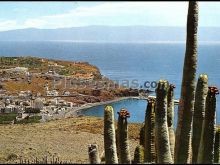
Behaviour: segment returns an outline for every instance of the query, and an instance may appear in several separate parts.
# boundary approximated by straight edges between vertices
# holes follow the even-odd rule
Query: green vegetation
[[[16,119],[17,113],[6,113],[4,114],[0,114],[0,124],[8,124],[12,122],[14,119],[15,123],[14,121],[15,124],[19,124],[34,123],[39,123],[41,118],[43,117],[39,116],[34,116],[24,119],[20,121],[16,121]]]
[[[40,113],[40,109],[36,108],[27,108],[26,110],[25,108],[25,113]]]
[[[78,66],[68,66],[66,67],[61,69],[57,69],[57,72],[58,74],[68,76],[73,74],[74,73],[78,73],[85,74],[86,72],[87,71],[83,70],[84,69]]]
[[[17,113],[7,113],[3,114],[0,114],[0,124],[7,124],[16,119]]]
[[[11,67],[12,66],[26,67],[31,68],[38,68],[42,66],[42,61],[41,63],[40,59],[37,59],[33,57],[0,57],[0,63],[2,66],[6,65]]]
[[[20,121],[16,121],[15,124],[21,124],[34,123],[39,123],[41,118],[43,117],[39,116],[33,116],[28,118],[27,118]]]

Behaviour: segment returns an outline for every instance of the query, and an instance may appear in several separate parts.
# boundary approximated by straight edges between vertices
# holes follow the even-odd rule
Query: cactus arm
[[[214,147],[214,163],[218,163],[219,165],[220,161],[220,126],[216,126],[215,142]]]
[[[174,161],[174,153],[175,143],[175,139],[174,122],[174,91],[175,85],[171,84],[170,83],[169,87],[167,99],[168,100],[167,103],[167,120],[169,136],[170,146],[172,158]]]
[[[204,120],[205,114],[205,103],[208,90],[208,78],[206,74],[201,74],[198,79],[197,84],[195,98],[195,102],[193,120],[193,124],[192,147],[193,152],[192,157],[192,163],[197,163],[199,148],[200,143],[201,139],[202,129],[202,124]]]
[[[99,156],[98,147],[96,144],[91,144],[88,146],[88,150],[89,156],[90,164],[99,164],[101,161]]]
[[[115,134],[114,117],[114,112],[113,107],[109,106],[106,106],[104,112],[104,141],[105,155],[105,159],[107,164],[117,164],[118,162],[117,152],[116,147],[116,138]]]
[[[142,145],[138,145],[135,150],[134,155],[134,160],[132,164],[142,164],[144,161],[144,149]]]
[[[145,115],[144,135],[144,161],[147,162],[152,162],[156,163],[156,156],[155,139],[155,99],[148,99],[148,103]]]
[[[155,118],[155,123],[156,123],[155,127],[156,143],[157,159],[157,163],[163,163],[161,164],[168,163],[173,163],[173,162],[170,149],[169,137],[167,119],[167,99],[168,87],[169,85],[167,81],[161,80],[160,80],[157,87],[156,92],[156,99]]]
[[[130,114],[125,109],[121,109],[121,111],[117,113],[119,114],[118,120],[117,137],[118,148],[119,156],[119,163],[123,163],[129,164],[131,163],[130,152],[128,138],[128,126],[127,117],[130,117]]]
[[[200,143],[199,154],[198,159],[198,163],[202,163],[213,164],[214,162],[214,150],[215,134],[216,116],[216,94],[218,94],[218,89],[215,87],[209,87],[208,92],[206,99],[205,118],[203,122],[202,135],[201,135],[202,137]]]

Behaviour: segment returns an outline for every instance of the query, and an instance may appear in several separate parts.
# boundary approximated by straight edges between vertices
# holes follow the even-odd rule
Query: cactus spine
[[[98,151],[98,146],[95,144],[91,144],[88,146],[88,150],[89,156],[90,164],[99,164],[101,162]]]
[[[134,155],[134,159],[133,164],[140,164],[144,162],[144,149],[142,145],[138,145],[135,150]]]
[[[129,146],[128,139],[128,127],[127,118],[131,116],[130,115],[128,111],[124,109],[121,109],[119,113],[118,111],[119,116],[118,119],[117,138],[118,148],[119,158],[119,162],[122,163],[130,164],[131,162]]]
[[[167,121],[169,134],[169,138],[171,153],[173,161],[174,159],[174,154],[175,140],[174,123],[174,91],[175,85],[171,84],[170,83],[169,87],[167,99],[168,99],[167,106]]]
[[[148,103],[145,116],[144,136],[144,161],[147,162],[152,162],[156,163],[156,156],[155,139],[155,99],[148,99]]]
[[[216,115],[216,94],[218,94],[219,93],[217,88],[215,87],[209,87],[208,90],[208,94],[206,99],[205,118],[203,122],[203,126],[201,138],[199,151],[197,163],[207,163],[209,164],[214,163],[214,151],[215,133]]]
[[[214,147],[214,163],[218,163],[219,165],[220,161],[220,126],[216,126],[215,142]]]
[[[156,126],[155,124],[156,145],[157,159],[157,163],[173,163],[173,162],[170,149],[169,135],[167,121],[167,98],[168,90],[169,86],[168,81],[164,80],[160,80],[158,83],[158,85],[156,91],[156,101],[155,116]]]
[[[106,106],[104,112],[104,141],[105,155],[105,159],[107,164],[117,164],[118,162],[117,152],[116,147],[116,138],[115,134],[114,117],[114,111],[112,106]]]
[[[187,22],[187,35],[186,48],[184,65],[183,72],[182,84],[180,101],[178,109],[178,122],[176,131],[175,146],[175,163],[190,163],[191,143],[192,121],[194,105],[195,87],[195,83],[197,63],[197,37],[198,15],[198,3],[195,1],[189,1],[188,13]]]
[[[195,102],[193,120],[193,127],[192,144],[192,148],[193,152],[192,157],[192,163],[197,163],[199,148],[201,138],[202,130],[202,124],[204,120],[205,114],[205,103],[208,90],[208,78],[206,74],[201,74],[198,79],[197,84],[195,98]]]

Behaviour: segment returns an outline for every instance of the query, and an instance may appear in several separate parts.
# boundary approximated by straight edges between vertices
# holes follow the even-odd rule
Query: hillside
[[[186,32],[184,27],[159,27],[137,26],[88,26],[84,27],[61,28],[57,29],[39,29],[33,28],[14,30],[0,32],[0,41],[46,41],[50,40],[54,41],[58,40],[64,41],[68,40],[73,41],[79,41],[84,42],[82,41],[101,42],[137,42],[160,41],[185,41]],[[198,37],[200,41],[219,41],[220,35],[220,28],[216,27],[200,27]]]
[[[85,62],[74,62],[68,61],[54,60],[50,59],[33,57],[28,56],[26,57],[0,57],[0,69],[8,69],[16,67],[26,67],[30,70],[29,71],[38,73],[42,72],[46,72],[50,70],[52,70],[60,74],[60,75],[71,76],[76,76],[77,74],[83,77],[84,75],[84,77],[88,76],[88,72],[89,73],[93,74],[96,78],[100,78],[101,76],[99,69],[97,67]]]
[[[57,91],[59,96],[63,95],[67,92],[72,97],[67,97],[63,98],[67,101],[70,101],[77,105],[80,105],[88,103],[92,103],[111,100],[115,99],[116,97],[131,96],[136,96],[139,94],[138,90],[128,89],[119,86],[112,81],[107,78],[102,76],[98,68],[86,62],[77,62],[69,61],[53,60],[44,58],[28,57],[0,57],[0,81],[1,83],[0,87],[1,95],[6,96],[18,96],[25,92],[31,92],[33,96],[41,95],[43,97],[48,95],[47,91],[52,92]]]
[[[99,148],[100,155],[104,152],[103,133],[103,119],[94,117],[79,117],[77,118],[70,118],[59,120],[52,121],[45,123],[38,123],[22,125],[0,125],[1,142],[0,145],[0,159],[1,163],[19,163],[20,156],[22,156],[22,159],[28,159],[31,161],[37,157],[41,161],[43,156],[48,156],[48,160],[51,160],[52,156],[58,157],[63,161],[70,161],[73,163],[89,163],[88,154],[88,144],[94,143],[98,144]],[[134,150],[139,141],[139,131],[142,124],[133,123],[129,123],[129,136],[130,142],[131,152],[132,158],[133,156]]]

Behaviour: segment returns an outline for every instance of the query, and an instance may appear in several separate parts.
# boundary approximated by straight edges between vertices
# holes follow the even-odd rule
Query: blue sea
[[[103,75],[120,83],[127,82],[131,84],[134,79],[140,86],[144,87],[144,82],[154,82],[160,79],[165,79],[176,85],[175,94],[175,98],[178,99],[180,95],[180,89],[182,78],[182,73],[185,51],[185,43],[181,42],[175,43],[159,43],[161,42],[153,43],[93,43],[89,42],[51,41],[38,42],[22,41],[0,41],[0,56],[32,56],[74,61],[84,61],[97,66]],[[215,85],[220,88],[220,43],[210,42],[198,42],[198,57],[197,76],[202,73],[207,73],[209,78],[209,85]],[[127,108],[134,116],[129,119],[132,122],[144,122],[144,115],[146,107],[146,101],[129,100],[127,101],[113,104],[116,108],[123,107]],[[220,123],[220,101],[218,95],[217,100],[217,123]],[[92,113],[86,112],[90,115],[102,116],[102,113]],[[102,108],[98,107],[96,108],[103,112]],[[151,90],[155,90],[152,87]],[[95,110],[90,111],[94,112]]]

